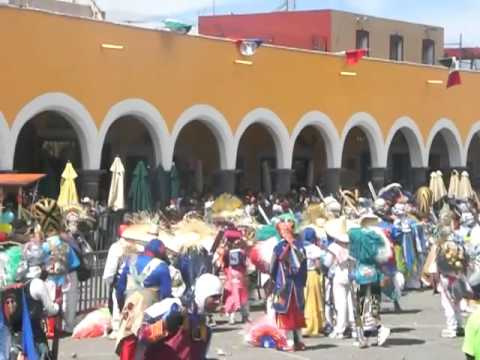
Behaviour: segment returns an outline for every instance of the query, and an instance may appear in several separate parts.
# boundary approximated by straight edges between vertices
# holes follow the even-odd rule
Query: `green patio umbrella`
[[[165,27],[171,31],[174,32],[182,34],[187,34],[192,29],[192,25],[187,24],[175,19],[167,19],[163,21]]]
[[[143,161],[140,161],[137,165],[133,173],[133,177],[128,197],[129,198],[130,208],[133,211],[152,210],[152,200],[150,186],[149,188],[148,173],[146,167]]]
[[[160,164],[156,170],[154,179],[155,179],[154,183],[153,194],[154,198],[158,201],[164,206],[168,205],[170,198],[170,173],[164,170],[164,169]]]
[[[179,197],[180,187],[180,179],[178,171],[175,165],[176,164],[173,164],[170,173],[170,189],[171,199],[175,199]]]

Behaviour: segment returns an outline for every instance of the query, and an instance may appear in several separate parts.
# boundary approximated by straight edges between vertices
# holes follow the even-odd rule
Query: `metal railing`
[[[80,291],[79,301],[77,307],[77,312],[82,313],[108,305],[109,291],[109,287],[103,280],[103,271],[105,266],[108,250],[102,250],[89,253],[84,255],[84,261],[89,265],[92,270],[92,276],[87,281],[79,283]]]

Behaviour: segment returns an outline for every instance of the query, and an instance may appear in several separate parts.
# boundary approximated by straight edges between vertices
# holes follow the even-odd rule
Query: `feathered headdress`
[[[243,204],[241,200],[238,198],[230,194],[222,194],[215,200],[212,206],[212,210],[214,214],[219,214],[223,212],[233,212],[235,211],[243,208]]]
[[[397,199],[402,196],[402,187],[400,184],[396,183],[392,183],[384,187],[379,191],[378,196],[392,203],[396,202]]]
[[[303,224],[315,224],[318,218],[326,219],[327,217],[324,204],[311,204],[304,210],[302,218],[303,220]]]

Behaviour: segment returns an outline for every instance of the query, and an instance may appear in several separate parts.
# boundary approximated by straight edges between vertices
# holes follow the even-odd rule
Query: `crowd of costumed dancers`
[[[371,187],[370,197],[360,197],[357,191],[340,191],[334,195],[324,196],[318,188],[309,191],[303,188],[287,196],[249,195],[242,199],[227,194],[207,199],[199,210],[181,214],[175,201],[163,211],[130,213],[125,215],[115,240],[109,248],[102,278],[110,288],[108,336],[115,341],[115,351],[121,360],[154,359],[202,360],[206,357],[217,320],[224,316],[230,325],[245,324],[245,342],[251,345],[290,352],[306,350],[304,338],[354,339],[354,343],[361,348],[386,345],[391,331],[380,317],[382,306],[391,306],[395,312],[402,313],[402,296],[411,289],[430,288],[439,297],[445,318],[445,327],[438,335],[447,338],[464,336],[463,313],[474,311],[480,288],[479,256],[480,246],[479,202],[466,173],[453,173],[447,190],[441,174],[433,172],[428,186],[421,187],[413,194],[394,183],[376,191]],[[21,240],[1,235],[0,270],[2,310],[0,320],[0,355],[17,352],[31,359],[55,358],[58,348],[54,330],[61,327],[65,334],[73,333],[79,284],[92,275],[83,255],[89,250],[82,234],[82,225],[90,219],[80,207],[60,210],[54,200],[43,199],[32,205],[31,224]],[[251,313],[250,304],[262,300],[264,313]],[[46,332],[41,324],[50,315]],[[464,352],[474,357],[473,350],[465,346]],[[47,339],[54,336],[53,346],[49,346]]]

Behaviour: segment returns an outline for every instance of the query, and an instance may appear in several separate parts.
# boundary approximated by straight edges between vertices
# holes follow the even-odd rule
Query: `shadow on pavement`
[[[408,310],[403,310],[399,312],[396,312],[392,310],[388,311],[381,311],[381,314],[392,315],[398,315],[413,314],[417,314],[423,311],[424,310],[418,309],[406,309]]]
[[[424,344],[427,342],[424,340],[420,339],[416,339],[396,338],[389,338],[384,346],[387,347],[401,346],[418,345]]]
[[[306,351],[312,351],[324,349],[335,348],[339,346],[332,344],[316,344],[318,345],[308,346],[307,345]]]
[[[241,330],[243,328],[240,326],[233,326],[231,327],[216,327],[212,329],[214,334],[217,333],[224,333],[228,332],[237,331]]]
[[[397,328],[391,328],[391,333],[404,333],[413,331],[416,329],[405,327],[399,327]]]

